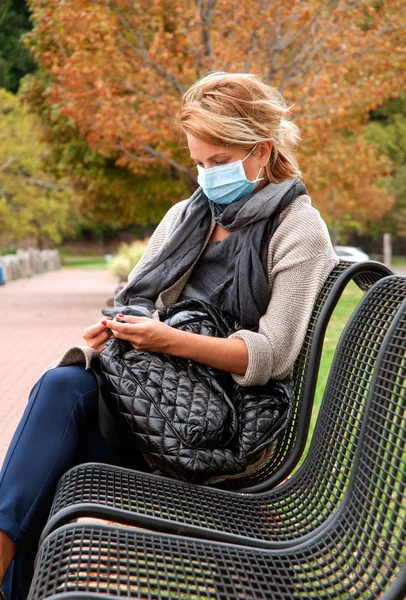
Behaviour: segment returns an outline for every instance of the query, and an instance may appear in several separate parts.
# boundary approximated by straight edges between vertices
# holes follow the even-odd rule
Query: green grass
[[[309,436],[310,441],[315,424],[326,385],[335,349],[342,331],[350,316],[364,294],[352,281],[344,291],[342,296],[335,309],[326,332],[317,384]]]
[[[107,263],[104,256],[92,255],[89,256],[71,255],[62,254],[61,257],[63,267],[73,268],[90,269],[107,269]]]
[[[393,267],[406,267],[406,257],[402,256],[394,256],[393,258],[392,256],[391,265]]]

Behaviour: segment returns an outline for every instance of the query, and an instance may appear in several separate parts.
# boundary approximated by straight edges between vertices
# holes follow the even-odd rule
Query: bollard
[[[28,251],[20,249],[14,254],[2,255],[0,263],[0,286],[7,281],[12,281],[17,279],[30,277],[33,275],[55,270],[60,268],[61,264],[58,250],[47,250],[29,249]]]

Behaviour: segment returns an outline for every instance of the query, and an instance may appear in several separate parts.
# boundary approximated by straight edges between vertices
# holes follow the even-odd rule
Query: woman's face
[[[246,150],[247,149],[232,148],[225,146],[214,145],[203,141],[188,133],[186,135],[191,157],[194,162],[205,169],[230,163],[239,160],[244,160],[243,165],[247,179],[252,181],[257,177],[261,168],[265,167],[268,162],[270,153],[271,144],[267,158],[266,156],[267,152],[263,152],[263,144],[269,143],[262,143],[256,147],[248,157],[248,155],[252,149]],[[263,170],[258,176],[264,177]]]

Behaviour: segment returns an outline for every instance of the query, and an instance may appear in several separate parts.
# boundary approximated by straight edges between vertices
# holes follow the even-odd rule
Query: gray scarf
[[[237,236],[236,257],[229,266],[231,284],[225,291],[218,307],[234,316],[246,328],[256,329],[261,316],[265,313],[270,297],[267,279],[267,253],[269,241],[277,226],[280,213],[297,197],[306,193],[306,189],[298,177],[278,184],[270,183],[257,192],[229,205],[220,205],[209,201],[200,188],[192,195],[179,216],[168,238],[155,256],[151,258],[117,296],[115,300],[115,311],[103,310],[104,315],[113,316],[119,312],[135,315],[150,316],[155,309],[155,301],[160,293],[175,284],[199,257],[209,233],[213,220],[217,223]]]

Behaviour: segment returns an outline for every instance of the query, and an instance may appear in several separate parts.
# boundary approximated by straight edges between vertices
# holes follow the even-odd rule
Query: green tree
[[[0,11],[0,86],[13,92],[17,92],[21,78],[26,74],[34,71],[36,67],[33,58],[24,46],[20,42],[22,35],[32,28],[29,19],[29,11],[24,0],[1,0]]]
[[[43,171],[41,159],[44,145],[37,141],[38,131],[34,117],[27,112],[14,95],[4,89],[0,89],[0,233],[11,244],[26,238],[34,239],[40,248],[50,242],[60,243],[63,237],[73,232],[80,221],[73,209],[74,197],[70,188],[62,182],[58,182]]]
[[[383,153],[390,158],[395,167],[393,173],[386,181],[386,185],[395,198],[395,202],[391,211],[378,223],[370,223],[369,227],[372,233],[389,232],[406,238],[406,94],[403,93],[372,113],[366,136],[368,140],[375,142]]]

